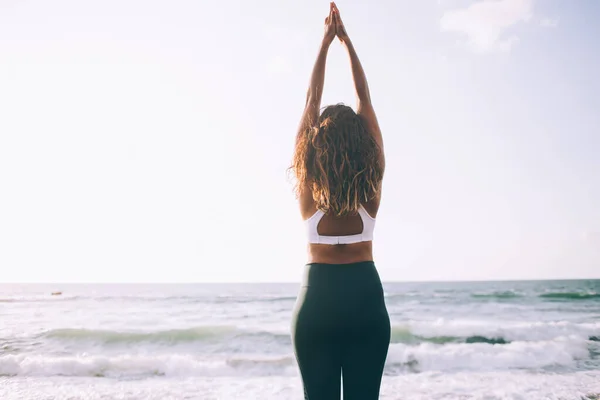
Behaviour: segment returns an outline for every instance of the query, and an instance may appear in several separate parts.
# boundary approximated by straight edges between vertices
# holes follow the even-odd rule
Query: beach
[[[299,285],[294,283],[249,284],[0,284],[0,399],[23,399],[302,399],[302,389],[289,334],[289,322]],[[600,280],[573,280],[565,281],[383,283],[392,326],[392,337],[382,384],[381,399],[595,399],[600,392]]]

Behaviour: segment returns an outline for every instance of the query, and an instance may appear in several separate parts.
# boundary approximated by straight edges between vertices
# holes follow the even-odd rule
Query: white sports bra
[[[320,221],[325,214],[322,210],[317,210],[310,218],[305,221],[307,229],[309,243],[318,244],[327,244],[331,245],[342,244],[350,244],[373,240],[373,233],[376,220],[370,216],[361,203],[357,213],[360,215],[363,225],[363,229],[362,233],[352,235],[336,236],[329,236],[319,235],[317,228]]]

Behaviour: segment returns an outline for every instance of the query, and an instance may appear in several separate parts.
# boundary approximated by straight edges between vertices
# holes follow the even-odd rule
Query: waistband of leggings
[[[309,263],[305,265],[301,281],[303,287],[311,286],[315,287],[328,288],[343,286],[368,285],[374,284],[381,285],[381,283],[374,261],[362,261],[353,263],[341,264]]]

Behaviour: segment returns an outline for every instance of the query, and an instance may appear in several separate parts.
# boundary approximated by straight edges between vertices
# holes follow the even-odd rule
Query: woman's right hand
[[[330,12],[328,16],[325,20],[325,25],[324,40],[327,45],[331,44],[334,39],[336,35],[336,25],[337,27],[334,9],[334,4],[332,1],[330,4]]]
[[[335,2],[332,2],[333,11],[335,15],[334,19],[336,24],[336,34],[340,41],[340,42],[344,43],[348,43],[350,39],[347,33],[344,25],[341,18],[339,10],[336,5]]]

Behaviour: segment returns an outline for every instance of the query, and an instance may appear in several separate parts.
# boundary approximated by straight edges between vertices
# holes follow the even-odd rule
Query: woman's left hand
[[[332,1],[330,4],[330,12],[328,16],[325,20],[325,26],[324,41],[327,45],[331,44],[336,36],[336,27],[337,21],[336,14],[334,11],[334,5]]]

